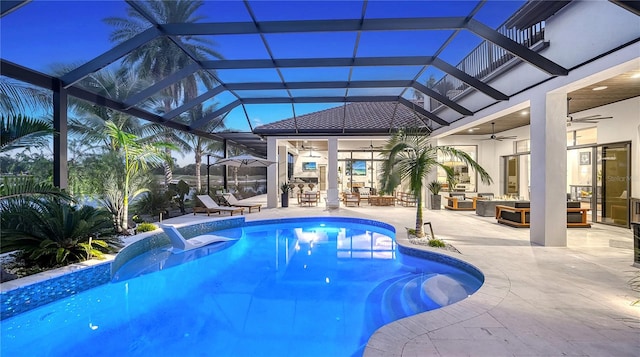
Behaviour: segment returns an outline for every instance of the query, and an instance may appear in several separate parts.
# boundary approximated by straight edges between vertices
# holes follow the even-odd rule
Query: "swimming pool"
[[[102,356],[146,356],[150,355],[173,356],[343,356],[360,355],[369,337],[380,326],[400,318],[455,302],[466,297],[481,286],[482,278],[451,265],[432,262],[399,252],[394,240],[393,228],[381,223],[363,224],[361,220],[324,218],[281,220],[272,223],[248,225],[241,230],[241,238],[236,242],[218,244],[182,254],[168,254],[167,249],[157,249],[135,258],[118,270],[112,282],[2,321],[2,355],[70,356],[87,354]],[[238,235],[236,228],[218,231],[217,235]]]

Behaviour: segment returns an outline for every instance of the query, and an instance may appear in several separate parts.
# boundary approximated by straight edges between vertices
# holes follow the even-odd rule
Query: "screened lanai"
[[[372,138],[388,136],[407,115],[438,138],[450,135],[491,134],[527,126],[546,104],[546,95],[558,92],[553,112],[537,117],[543,126],[526,134],[539,143],[531,146],[555,153],[566,149],[564,133],[581,112],[638,97],[633,58],[622,64],[638,43],[637,25],[638,7],[635,2],[615,1],[584,2],[574,1],[194,1],[146,2],[124,1],[92,2],[3,1],[1,11],[2,28],[0,73],[2,78],[41,88],[50,94],[49,116],[60,134],[53,137],[53,184],[64,188],[68,185],[69,123],[74,116],[71,98],[93,107],[129,115],[168,128],[221,142],[226,156],[228,147],[236,147],[259,156],[277,155],[273,146],[269,154],[268,137],[301,137],[297,142],[329,135],[361,137],[373,147]],[[392,107],[383,127],[375,116],[351,122],[349,105],[381,103]],[[331,109],[338,115],[331,124],[320,119],[311,126],[300,125],[310,116]],[[562,132],[562,140],[549,144],[552,132]],[[600,21],[587,26],[589,14],[598,14]],[[120,81],[120,86],[107,87],[105,79]],[[277,129],[282,120],[290,120],[291,127]],[[547,184],[531,185],[549,194]],[[544,160],[542,169],[551,169],[552,161]],[[606,92],[591,91],[599,87],[610,87]],[[585,67],[597,68],[585,74]]]
[[[178,130],[237,144],[261,156],[266,154],[265,143],[252,131],[258,126],[353,102],[388,102],[411,109],[425,126],[435,131],[496,102],[507,100],[512,93],[498,90],[489,83],[499,67],[522,62],[545,78],[566,75],[568,70],[537,53],[550,44],[543,40],[544,20],[569,2],[539,3],[492,1],[441,2],[437,1],[366,1],[299,2],[243,1],[166,2],[163,6],[152,6],[153,2],[116,1],[94,2],[2,1],[2,75],[53,91],[53,116],[61,135],[54,146],[55,156],[66,157],[64,146],[67,119],[66,98],[71,96]],[[146,74],[126,91],[108,91],[99,81],[122,68],[134,68]],[[462,105],[459,100],[470,92],[482,93],[482,99]],[[65,186],[61,159],[55,169],[56,184]],[[453,114],[439,114],[445,107],[453,110]],[[359,132],[366,134],[368,127],[364,122]]]

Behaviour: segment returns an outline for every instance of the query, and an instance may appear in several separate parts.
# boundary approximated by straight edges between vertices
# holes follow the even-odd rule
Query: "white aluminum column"
[[[531,99],[530,111],[531,115],[531,200],[530,242],[546,246],[567,246],[567,221],[566,208],[567,174],[566,104],[567,96],[565,92],[552,92],[538,95]]]
[[[278,207],[278,199],[280,191],[279,187],[278,176],[278,168],[280,165],[280,160],[284,160],[286,164],[286,158],[279,158],[277,154],[277,139],[274,137],[268,137],[267,142],[267,160],[277,161],[279,163],[271,165],[267,167],[267,208],[273,208]]]
[[[338,175],[338,139],[335,137],[329,137],[328,140],[328,178],[327,199],[326,203],[328,208],[339,208]]]

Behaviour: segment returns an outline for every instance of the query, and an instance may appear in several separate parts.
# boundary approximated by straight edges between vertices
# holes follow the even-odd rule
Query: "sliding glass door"
[[[617,225],[629,228],[630,196],[630,143],[620,143],[597,146],[597,152],[598,162],[596,166],[596,171],[597,182],[602,185],[601,189],[596,190],[596,199],[598,213],[596,219],[598,222]]]

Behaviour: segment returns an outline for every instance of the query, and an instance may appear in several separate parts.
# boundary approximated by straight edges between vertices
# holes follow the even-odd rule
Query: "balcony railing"
[[[485,80],[516,57],[504,49],[485,40],[479,45],[455,67],[480,80]],[[544,40],[544,33],[545,23],[542,21],[528,28],[520,30],[513,28],[507,29],[504,25],[497,31],[521,45],[530,48]],[[431,88],[439,93],[453,99],[460,96],[464,93],[468,93],[470,86],[457,78],[447,74],[434,84]],[[430,98],[430,109],[432,112],[441,108],[442,104],[436,100]]]

